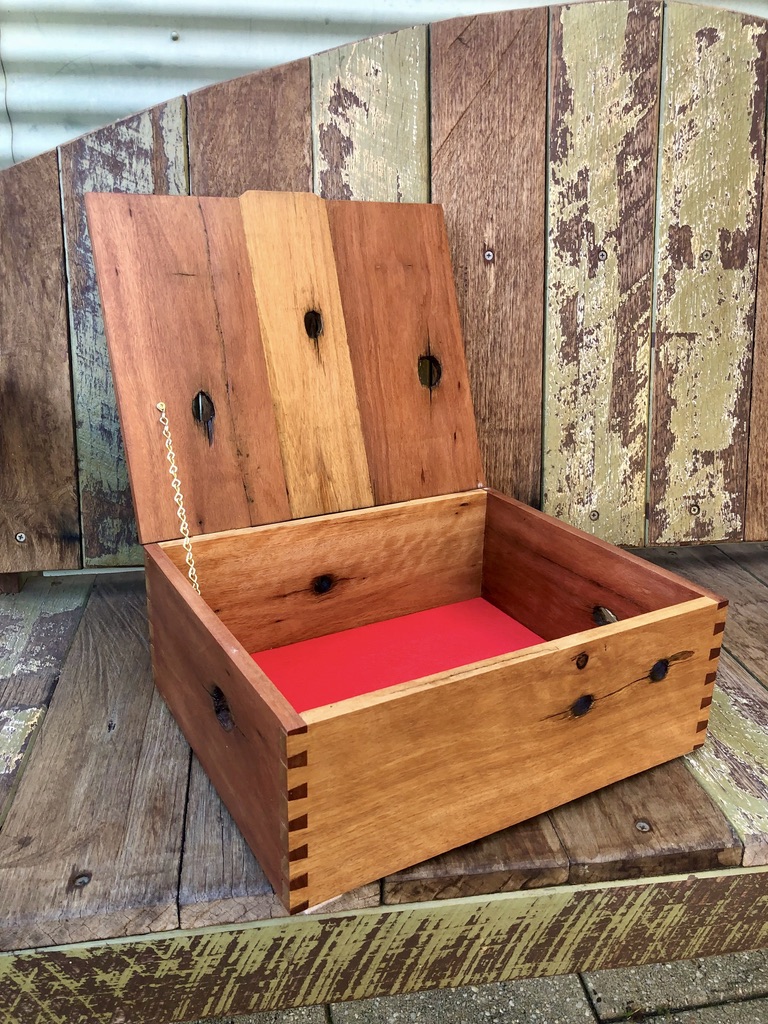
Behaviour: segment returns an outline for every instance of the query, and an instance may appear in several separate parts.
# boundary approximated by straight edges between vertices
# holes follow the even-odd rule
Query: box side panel
[[[346,513],[194,540],[194,555],[203,598],[244,647],[251,653],[479,596],[486,495],[479,490],[459,494]],[[184,566],[184,551],[179,541],[162,548],[179,569]]]
[[[406,688],[390,699],[380,696],[343,714],[341,708],[306,713],[308,770],[307,889],[310,904],[511,825],[693,749],[703,741],[725,612],[703,597],[678,608],[645,616],[635,625],[620,623],[542,649],[536,654],[514,656]]]
[[[595,608],[605,607],[620,620],[705,596],[720,604],[720,599],[709,591],[648,563],[629,553],[492,490],[488,494],[483,573],[483,596],[547,640],[563,637],[595,627]]]
[[[305,726],[212,613],[159,548],[146,548],[146,569],[153,666],[156,683],[189,742],[277,892],[287,898],[287,840],[286,831],[287,773],[286,734]]]

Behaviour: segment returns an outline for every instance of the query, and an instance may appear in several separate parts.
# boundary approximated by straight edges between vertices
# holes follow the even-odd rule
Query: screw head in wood
[[[700,256],[701,261],[706,262],[710,261],[712,257],[712,252],[709,250],[703,250]]]
[[[652,831],[652,827],[649,822],[643,819],[639,819],[635,822],[635,826],[638,831],[642,833],[648,833]]]
[[[72,880],[72,886],[78,888],[83,888],[89,884],[92,879],[92,876],[90,872],[83,872],[76,875]]]
[[[598,253],[598,260],[601,262],[605,262],[608,258],[608,252],[604,249],[600,249]]]
[[[495,259],[495,254],[493,250],[489,248],[484,251],[484,260],[489,263],[493,263]]]
[[[589,512],[589,519],[595,523],[599,519],[599,510],[594,509]]]
[[[692,503],[689,508],[689,511],[692,516],[698,516],[701,511],[700,506],[696,503]]]
[[[17,543],[21,544],[25,543],[27,539],[26,534],[22,532],[19,532],[15,535],[15,539]]]
[[[180,33],[177,31],[172,31],[170,34],[170,39],[175,42],[175,41],[179,41],[180,37]]]

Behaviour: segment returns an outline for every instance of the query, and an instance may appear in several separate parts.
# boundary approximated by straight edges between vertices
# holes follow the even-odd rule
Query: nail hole
[[[223,692],[218,686],[214,686],[210,692],[214,712],[219,723],[225,731],[232,731],[234,724],[234,720],[226,697]]]
[[[305,330],[309,338],[316,342],[323,330],[323,322],[321,313],[313,309],[306,312],[304,318],[304,322]]]
[[[617,616],[608,608],[601,606],[595,606],[593,609],[592,616],[595,623],[599,626],[617,622],[618,620]]]
[[[582,717],[588,713],[592,707],[594,702],[594,699],[592,695],[587,694],[579,697],[571,706],[571,713],[573,717]]]
[[[659,659],[652,667],[649,673],[649,677],[652,682],[657,682],[662,680],[667,676],[669,668],[669,659]]]
[[[589,660],[589,655],[585,652],[581,652],[577,657],[575,662],[577,669],[582,670],[585,668]]]
[[[421,385],[430,389],[437,386],[441,378],[442,372],[442,368],[438,359],[431,355],[421,355],[418,360],[418,375]]]
[[[195,396],[192,403],[192,412],[194,420],[201,425],[206,433],[209,444],[213,444],[213,422],[215,415],[215,407],[210,395],[201,390]]]
[[[323,595],[327,593],[333,588],[335,581],[332,575],[328,574],[323,574],[314,578],[312,582],[312,590],[317,595]]]

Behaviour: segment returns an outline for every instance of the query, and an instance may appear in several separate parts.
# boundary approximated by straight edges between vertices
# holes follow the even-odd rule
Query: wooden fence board
[[[0,573],[47,569],[72,569],[80,566],[80,543],[67,324],[63,242],[56,153],[51,151],[0,173],[0,342],[0,408]]]
[[[762,209],[758,271],[749,432],[745,540],[768,540],[768,215],[768,175],[763,175]]]
[[[649,538],[652,543],[674,543],[683,540],[742,539],[744,530],[748,424],[764,138],[767,30],[765,21],[736,13],[671,2],[667,10],[661,136],[656,337],[651,465]]]
[[[186,142],[183,98],[178,98],[98,130],[61,147],[60,154],[67,260],[69,278],[73,373],[84,564],[89,567],[140,564],[143,559],[137,539],[127,475],[85,213],[83,194],[89,191],[177,194],[187,193]]]
[[[191,93],[186,97],[189,158],[190,192],[195,195],[238,197],[249,189],[271,189],[289,191],[312,191],[310,101],[310,61],[304,59],[214,85]]]
[[[330,50],[312,58],[312,135],[314,166],[314,191],[324,198],[416,202],[429,201],[427,44],[425,27],[401,31]]]
[[[634,1],[582,4],[552,9],[548,264],[548,299],[545,366],[543,507],[546,511],[614,543],[642,543],[644,536],[654,223],[661,4]]]
[[[444,205],[481,449],[489,485],[531,504],[539,505],[541,466],[541,375],[543,314],[547,45],[547,11],[539,9],[456,19],[430,26],[432,199]]]
[[[145,937],[0,956],[0,1016],[10,1024],[67,1024],[80,1019],[93,1024],[115,1024],[118,1019],[154,1024],[401,993],[426,988],[467,985],[704,956],[763,947],[768,940],[768,869],[736,869],[715,873],[587,886],[569,886],[424,904],[376,908],[349,914],[302,916],[251,925]]]

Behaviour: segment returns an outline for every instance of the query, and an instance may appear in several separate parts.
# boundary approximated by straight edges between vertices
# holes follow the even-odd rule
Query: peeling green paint
[[[662,111],[659,235],[658,242],[656,360],[654,379],[654,428],[651,487],[650,540],[659,544],[687,540],[739,539],[743,534],[750,380],[764,136],[766,23],[734,13],[672,3],[667,12],[665,95]]]
[[[549,178],[548,293],[546,346],[544,456],[544,510],[614,543],[640,544],[643,540],[651,324],[654,170],[661,5],[611,2],[553,9],[553,72]]]
[[[325,198],[386,201],[427,202],[429,197],[427,46],[426,27],[417,27],[337,48],[312,58],[312,109],[314,165],[314,191]]]
[[[16,771],[24,757],[29,740],[38,728],[45,713],[45,708],[41,707],[31,708],[13,708],[0,710],[0,776],[9,775]]]

